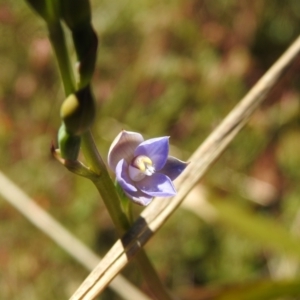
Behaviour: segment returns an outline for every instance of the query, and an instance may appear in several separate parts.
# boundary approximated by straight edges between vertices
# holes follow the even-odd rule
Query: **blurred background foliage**
[[[100,151],[105,158],[111,141],[121,129],[139,131],[146,137],[171,135],[172,153],[186,160],[199,145],[298,35],[300,31],[300,2],[296,0],[279,1],[197,0],[122,0],[92,0],[93,23],[100,40],[96,70],[93,80],[93,87],[97,105],[97,120],[93,128]],[[90,247],[102,255],[110,248],[116,238],[114,228],[96,191],[91,183],[68,172],[50,156],[50,147],[60,125],[59,109],[64,97],[60,78],[44,24],[23,1],[0,0],[0,167],[4,173],[34,198],[36,202]],[[232,202],[255,214],[269,217],[285,228],[299,235],[300,217],[300,135],[299,112],[300,60],[298,60],[251,119],[249,123],[224,153],[201,183],[206,199]],[[240,234],[237,228],[231,228],[204,220],[181,208],[148,244],[146,248],[166,285],[183,299],[200,299],[207,287],[222,286],[237,288],[244,284],[268,279],[295,278],[299,275],[297,263],[263,247],[256,241]],[[88,274],[85,270],[32,225],[5,201],[0,200],[0,299],[66,299]],[[130,280],[142,283],[140,275],[131,264],[124,272]],[[99,298],[104,299],[119,299],[108,290]]]

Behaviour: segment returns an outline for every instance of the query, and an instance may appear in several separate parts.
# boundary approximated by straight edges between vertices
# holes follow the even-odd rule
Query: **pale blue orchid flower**
[[[177,193],[172,182],[180,175],[188,164],[172,156],[168,156],[169,152],[169,137],[163,137],[155,138],[144,141],[142,135],[138,133],[123,130],[114,140],[109,150],[108,157],[108,163],[110,168],[116,175],[116,180],[122,188],[124,192],[131,200],[140,205],[146,206],[152,201],[153,197],[166,197],[173,196]]]

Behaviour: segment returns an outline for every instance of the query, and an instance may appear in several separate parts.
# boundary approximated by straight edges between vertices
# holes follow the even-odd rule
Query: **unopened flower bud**
[[[74,42],[76,52],[78,61],[78,71],[80,79],[79,86],[82,88],[89,84],[93,75],[95,67],[97,54],[98,44],[98,39],[96,34],[91,24],[90,23],[85,26],[81,28],[72,31],[73,42]]]
[[[78,154],[79,154],[81,138],[80,137],[69,133],[66,128],[64,124],[62,124],[59,130],[58,135],[58,142],[60,153],[62,158],[74,161],[77,160]]]
[[[62,12],[62,17],[71,31],[77,57],[78,63],[78,70],[80,79],[79,84],[80,88],[84,87],[90,83],[95,67],[98,44],[97,36],[92,26],[91,21],[91,10],[89,1],[85,0],[64,0],[61,2]]]
[[[60,114],[66,128],[66,130],[74,135],[80,135],[90,128],[93,122],[95,117],[95,106],[94,102],[89,86],[67,97],[63,104],[62,103]]]

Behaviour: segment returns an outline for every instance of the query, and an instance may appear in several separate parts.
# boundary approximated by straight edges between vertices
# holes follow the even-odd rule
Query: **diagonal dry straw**
[[[243,127],[255,110],[265,98],[268,92],[273,88],[285,71],[293,62],[297,58],[300,51],[300,36],[296,40],[238,104],[195,152],[190,159],[191,162],[182,175],[176,180],[177,195],[172,198],[160,199],[156,200],[148,207],[143,211],[140,217],[122,240],[118,240],[98,265],[86,279],[71,298],[73,300],[94,299],[125,266],[165,222],[181,203],[185,197],[199,181],[217,158]]]

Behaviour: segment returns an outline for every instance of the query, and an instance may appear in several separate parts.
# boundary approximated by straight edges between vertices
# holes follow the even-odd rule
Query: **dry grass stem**
[[[178,192],[176,196],[170,199],[157,199],[148,207],[144,210],[139,218],[127,234],[122,240],[118,240],[90,275],[87,278],[72,297],[71,300],[94,299],[122,269],[166,221],[181,203],[186,196],[195,186],[211,166],[246,123],[254,111],[265,98],[267,94],[275,85],[284,72],[293,62],[297,57],[300,51],[300,36],[296,40],[280,58],[266,73],[241,101],[237,105],[204,142],[195,152],[190,159],[191,163],[182,175],[177,179],[176,185]]]

